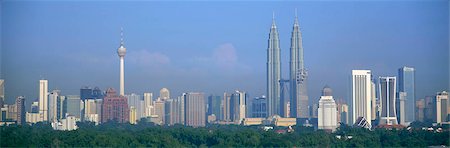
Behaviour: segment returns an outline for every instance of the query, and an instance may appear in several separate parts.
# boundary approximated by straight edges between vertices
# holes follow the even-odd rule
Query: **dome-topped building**
[[[332,89],[327,85],[323,88],[322,92],[322,96],[332,96]]]

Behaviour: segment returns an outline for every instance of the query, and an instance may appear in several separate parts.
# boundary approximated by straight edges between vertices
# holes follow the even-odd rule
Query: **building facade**
[[[291,93],[290,95],[291,99],[290,106],[291,107],[290,112],[291,113],[290,117],[297,118],[308,118],[309,116],[308,104],[307,83],[307,75],[308,77],[307,71],[304,66],[304,58],[302,40],[302,35],[298,21],[298,17],[296,15],[294,24],[291,38],[290,61],[290,85],[291,85],[290,89]]]
[[[390,125],[398,124],[397,120],[396,109],[396,77],[380,77],[379,80],[379,89],[381,104],[381,114],[379,124],[381,125],[385,124]]]
[[[25,102],[25,98],[22,96],[18,96],[20,97],[17,97],[15,102],[17,109],[16,118],[18,126],[19,125],[25,124],[26,123],[26,119]]]
[[[335,100],[334,101],[333,96],[321,96],[320,101],[319,99],[318,118],[318,129],[321,129],[335,131],[338,126],[337,116],[337,112]]]
[[[355,123],[358,118],[360,117],[364,117],[366,119],[370,119],[366,121],[370,124],[371,124],[371,96],[372,98],[371,91],[371,71],[369,70],[352,70],[352,109],[352,113],[351,124]]]
[[[448,92],[444,91],[440,92],[439,91],[436,95],[434,103],[434,111],[433,122],[437,123],[448,122],[449,112],[449,96]]]
[[[48,80],[40,80],[39,99],[39,109],[40,121],[48,121]]]
[[[267,88],[268,110],[268,114],[271,115],[278,115],[280,112],[280,91],[281,91],[279,82],[281,79],[281,65],[280,54],[281,50],[280,47],[278,31],[276,26],[274,17],[273,16],[272,24],[269,35],[267,54]]]
[[[117,95],[115,90],[111,88],[110,88],[106,91],[106,95],[103,101],[102,110],[103,110],[102,114],[102,118],[101,122],[104,123],[109,121],[112,120],[116,121],[120,123],[125,123],[129,122],[129,110],[127,102],[127,98],[122,95],[120,96]]]
[[[401,92],[405,92],[406,94],[404,101],[405,111],[404,109],[405,116],[404,114],[405,125],[410,125],[408,124],[416,120],[415,117],[414,113],[416,112],[415,109],[415,100],[416,102],[415,93],[415,69],[411,67],[403,67],[398,70],[398,91]]]
[[[197,92],[190,92],[185,95],[185,124],[186,126],[199,127],[204,127],[206,124],[206,110],[205,106],[206,106],[204,95],[203,93]]]

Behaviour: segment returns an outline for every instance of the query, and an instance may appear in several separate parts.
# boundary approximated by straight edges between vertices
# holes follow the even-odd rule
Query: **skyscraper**
[[[405,101],[404,99],[405,105],[405,123],[409,125],[411,122],[415,121],[415,114],[414,116],[415,110],[415,100],[416,102],[415,95],[415,69],[411,67],[403,67],[399,69],[398,70],[398,91],[401,92],[405,92],[406,94]]]
[[[0,102],[4,102],[4,79],[0,79]],[[3,107],[1,103],[0,106],[1,104],[0,108]]]
[[[80,90],[80,99],[83,101],[87,99],[91,99],[93,98],[92,93],[93,95],[93,91],[90,87],[84,86],[86,87],[82,87]]]
[[[371,96],[372,98],[371,91],[371,71],[369,70],[352,70],[352,115],[351,124],[355,123],[358,118],[360,117],[364,117],[370,125],[371,123]]]
[[[48,121],[48,80],[40,80],[39,101],[39,114],[40,118],[39,121]]]
[[[396,104],[395,106],[396,100],[396,77],[380,77],[379,80],[379,89],[382,111],[381,109],[381,114],[379,124],[385,124],[389,125],[398,124],[397,120],[396,111]]]
[[[280,86],[279,82],[281,79],[281,69],[280,53],[281,51],[279,43],[279,37],[277,29],[275,22],[274,16],[273,16],[271,29],[270,30],[268,43],[267,56],[267,87],[268,111],[269,115],[272,115],[279,114],[280,110]]]
[[[110,88],[106,90],[106,95],[103,101],[102,112],[102,117],[101,122],[104,123],[111,120],[114,120],[120,123],[124,123],[129,122],[129,110],[127,102],[127,98],[122,95],[118,96],[115,90],[111,88]]]
[[[321,96],[319,101],[318,116],[318,129],[322,129],[334,131],[337,127],[338,126],[336,104],[334,98],[333,100],[333,96]]]
[[[49,121],[52,122],[58,121],[58,116],[57,118],[58,110],[58,100],[60,92],[59,90],[52,90],[52,92],[50,92],[48,100],[49,101],[48,106],[49,106],[48,111]]]
[[[231,117],[233,122],[240,124],[246,116],[246,100],[247,96],[245,92],[240,91],[236,91],[236,92],[232,94],[230,102],[230,110],[231,108],[230,115]]]
[[[79,119],[81,119],[82,114],[81,113],[82,109],[84,108],[84,104],[82,102],[80,98],[80,96],[76,95],[68,95],[66,96],[67,108],[67,113],[70,115],[74,116]]]
[[[206,125],[206,112],[205,105],[206,107],[204,95],[203,93],[195,92],[190,92],[185,95],[185,125],[195,127],[202,127]]]
[[[267,100],[264,95],[260,97],[256,97],[252,100],[252,104],[251,117],[254,118],[264,118],[268,117],[267,112]]]
[[[221,119],[221,102],[222,100],[220,96],[210,95],[208,98],[208,104],[207,115],[213,115],[213,114],[218,118],[216,119]]]
[[[20,96],[16,98],[16,102],[15,102],[16,104],[17,110],[16,117],[18,126],[19,125],[21,125],[25,123],[26,116],[25,111],[25,98],[22,96]]]
[[[231,94],[227,93],[224,93],[224,95],[222,103],[223,104],[222,111],[222,119],[220,120],[227,121],[231,121],[231,113],[232,111],[230,105],[231,107]]]
[[[449,96],[448,92],[444,91],[437,93],[435,99],[433,106],[434,106],[433,111],[433,122],[438,123],[450,121],[448,120],[449,112]]]
[[[399,92],[398,94],[398,98],[396,103],[397,109],[396,108],[398,120],[399,124],[406,126],[410,125],[405,122],[405,114],[406,116],[405,109],[405,104],[406,96],[406,92]]]
[[[291,101],[290,105],[291,109],[291,117],[296,118],[308,118],[309,111],[308,110],[308,106],[307,83],[307,71],[304,66],[304,59],[302,41],[302,36],[301,31],[299,26],[297,14],[296,15],[295,20],[293,28],[291,40],[290,59],[290,81],[291,89],[290,87],[291,95]]]
[[[120,59],[120,95],[123,96],[124,96],[124,57],[126,53],[126,48],[124,47],[123,34],[123,30],[121,27],[121,41],[120,46],[117,51],[118,55]]]
[[[144,116],[146,117],[150,117],[148,116],[152,115],[153,111],[152,113],[153,107],[153,94],[151,93],[144,93]]]
[[[160,91],[160,96],[159,96],[161,100],[164,100],[162,101],[169,99],[170,99],[170,91],[166,88],[162,88]]]

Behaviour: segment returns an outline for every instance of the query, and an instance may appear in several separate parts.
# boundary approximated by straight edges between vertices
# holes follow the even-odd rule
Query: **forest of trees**
[[[290,133],[278,133],[274,131],[287,128],[277,127],[273,130],[265,131],[258,126],[218,125],[212,125],[201,128],[186,127],[182,125],[168,126],[157,126],[150,123],[141,122],[137,125],[121,124],[112,122],[96,126],[91,123],[79,123],[79,129],[72,131],[63,131],[53,130],[49,124],[43,124],[39,123],[32,126],[26,125],[22,126],[14,125],[0,127],[1,140],[0,147],[86,147],[90,146],[111,147],[307,147],[311,146],[322,147],[416,147],[437,146],[444,145],[449,146],[449,131],[438,133],[421,130],[395,130],[375,129],[373,132],[362,128],[355,128],[343,125],[336,132],[331,133],[306,127],[294,127],[295,131]],[[335,135],[340,135],[343,137],[352,136],[351,139],[344,138],[338,139]]]

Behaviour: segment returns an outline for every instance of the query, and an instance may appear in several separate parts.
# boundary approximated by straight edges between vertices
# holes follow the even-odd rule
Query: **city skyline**
[[[424,2],[287,2],[213,2],[188,2],[184,3],[166,2],[143,2],[142,6],[135,2],[18,2],[8,1],[2,3],[2,55],[0,77],[5,80],[5,91],[7,103],[13,102],[17,96],[25,96],[28,104],[38,97],[38,81],[42,77],[48,80],[48,91],[59,89],[63,95],[77,94],[82,86],[99,86],[103,91],[110,87],[119,89],[118,77],[119,65],[115,52],[120,38],[120,26],[124,27],[127,40],[126,81],[125,94],[151,92],[156,93],[160,88],[168,87],[176,97],[183,92],[198,91],[217,95],[237,89],[246,91],[253,97],[265,95],[265,67],[267,40],[267,30],[271,23],[272,12],[275,12],[280,35],[282,79],[289,79],[289,47],[295,8],[297,8],[305,51],[305,65],[309,70],[308,91],[310,103],[319,101],[321,87],[328,85],[334,89],[337,99],[343,98],[348,101],[351,96],[348,79],[352,69],[370,69],[375,77],[380,75],[395,76],[398,68],[405,66],[416,68],[416,98],[422,98],[448,88],[448,5],[441,6],[442,1]],[[391,57],[378,58],[378,52],[394,52]],[[113,19],[92,20],[105,15]],[[177,46],[172,43],[177,38],[182,40]],[[234,4],[238,5],[235,12],[229,10]],[[171,19],[177,20],[179,26],[173,26]],[[245,7],[248,3],[253,5],[249,11]],[[93,6],[101,8],[104,12],[93,9]],[[370,42],[369,40],[381,40],[382,42]],[[435,69],[437,67],[443,68],[444,72]],[[165,10],[163,8],[173,8],[178,10]],[[348,56],[354,54],[361,55],[357,57]],[[355,19],[363,22],[352,23]],[[401,58],[402,54],[411,58]],[[355,6],[359,6],[369,9],[365,10]],[[114,12],[115,8],[120,8],[118,12]],[[210,11],[213,14],[202,14]],[[364,30],[369,27],[374,30]],[[196,8],[200,10],[188,11]],[[85,12],[79,12],[82,8]],[[192,39],[186,39],[193,35]]]

